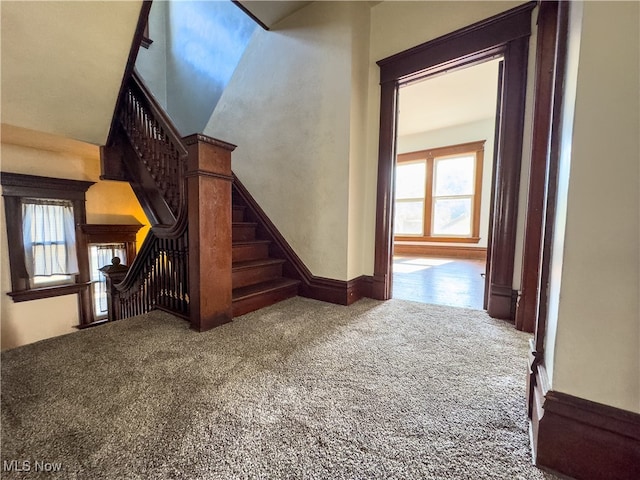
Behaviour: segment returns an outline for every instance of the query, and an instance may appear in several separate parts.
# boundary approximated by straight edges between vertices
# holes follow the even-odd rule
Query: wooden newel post
[[[193,329],[200,331],[205,331],[228,322],[232,320],[232,249],[231,191],[233,178],[231,170],[231,154],[235,146],[201,134],[196,134],[183,138],[188,150],[187,171],[188,232],[189,260],[190,322]]]
[[[104,266],[99,269],[106,278],[106,287],[108,316],[108,321],[113,321],[121,318],[119,295],[119,291],[115,287],[115,285],[121,282],[125,277],[129,269],[126,265],[122,265],[119,257],[114,257],[112,260],[112,264]]]

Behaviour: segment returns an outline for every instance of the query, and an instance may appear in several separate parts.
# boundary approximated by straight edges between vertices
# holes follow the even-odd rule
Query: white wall
[[[144,80],[147,86],[164,109],[167,110],[167,47],[166,20],[168,2],[164,1],[156,1],[152,3],[148,19],[149,35],[153,42],[148,49],[143,47],[139,50],[136,62],[136,68]]]
[[[368,86],[369,62],[369,43],[370,9],[366,6],[351,3],[350,12],[352,23],[351,39],[352,43],[351,91],[349,171],[349,199],[347,274],[348,280],[361,276],[369,262],[365,252],[362,248],[368,233],[365,227],[365,215],[366,174],[368,166],[367,150]]]
[[[141,48],[136,65],[147,85],[163,106],[182,135],[202,132],[257,25],[236,6],[227,1],[187,1],[158,1],[153,3],[149,17],[149,34],[153,42],[149,49]]]
[[[238,145],[232,156],[232,168],[305,264],[314,275],[344,280],[349,276],[347,262],[349,218],[350,152],[359,147],[350,143],[352,100],[356,109],[361,108],[352,97],[352,7],[367,8],[366,4],[352,4],[348,2],[316,2],[285,19],[268,32],[257,30],[206,128],[205,133]]]
[[[571,118],[572,98],[575,94],[575,115],[572,129],[565,129],[561,155],[560,176],[561,181],[555,235],[550,289],[549,332],[546,341],[545,361],[554,390],[640,413],[640,196],[640,91],[640,40],[639,35],[640,3],[587,2],[572,4],[567,85],[565,89],[565,125]]]
[[[33,148],[20,144],[7,143],[6,130],[3,125],[3,142],[1,146],[2,172],[9,172],[98,182],[86,192],[87,223],[119,223],[123,224],[135,222],[145,225],[138,234],[137,243],[139,248],[149,228],[148,222],[129,185],[121,182],[100,181],[99,147],[61,138],[62,146]],[[74,328],[79,322],[77,294],[17,303],[5,294],[11,290],[4,206],[3,201],[0,205],[0,257],[2,269],[0,273],[0,343],[3,350],[55,336],[78,331]],[[46,135],[46,143],[51,145],[52,135]],[[29,138],[33,141],[35,132],[30,132]]]
[[[493,164],[495,117],[474,122],[436,130],[403,136],[398,138],[397,147],[398,154],[476,141],[485,140],[483,161],[480,230],[480,240],[479,244],[459,243],[425,242],[434,245],[474,246],[486,248],[487,242],[491,196],[491,185]]]

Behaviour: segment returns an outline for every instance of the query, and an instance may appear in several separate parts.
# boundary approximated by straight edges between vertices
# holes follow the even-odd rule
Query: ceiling
[[[101,145],[105,143],[142,3],[140,0],[123,2],[96,1],[60,2],[37,1],[31,2],[2,0],[0,4],[1,14],[1,93],[2,123]]]
[[[271,28],[280,21],[300,9],[312,3],[311,1],[267,1],[253,0],[255,1],[240,0],[239,3],[269,28]]]
[[[481,64],[428,79],[401,88],[399,98],[398,136],[409,135],[474,122],[495,116],[497,97],[497,79],[499,58]]]

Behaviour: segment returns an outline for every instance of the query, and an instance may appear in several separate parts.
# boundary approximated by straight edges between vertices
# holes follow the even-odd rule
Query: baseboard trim
[[[308,278],[303,278],[299,295],[309,298],[342,305],[349,305],[364,297],[371,297],[372,277],[364,275],[348,281],[344,281],[314,276],[312,275]]]
[[[258,223],[258,233],[272,241],[272,256],[286,260],[284,267],[284,272],[287,277],[301,281],[299,294],[305,297],[336,304],[349,305],[364,297],[372,297],[373,278],[365,275],[346,281],[314,276],[305,265],[241,182],[234,173],[234,189],[247,208],[247,213],[253,221]]]
[[[402,255],[439,256],[470,259],[486,260],[487,252],[487,248],[479,247],[457,246],[421,244],[415,243],[394,242],[394,254]]]
[[[576,479],[593,480],[608,479],[628,480],[640,478],[640,414],[623,410],[552,390],[546,390],[548,383],[543,365],[538,365],[535,375],[535,384],[531,414],[534,461],[541,468],[556,472]]]

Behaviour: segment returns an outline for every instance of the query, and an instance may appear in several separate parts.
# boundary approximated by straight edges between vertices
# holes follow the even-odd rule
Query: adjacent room
[[[503,59],[497,58],[450,72],[441,73],[413,80],[402,86],[399,94],[394,231],[393,298],[476,309],[484,309],[484,290],[491,205],[491,188],[500,64]]]

